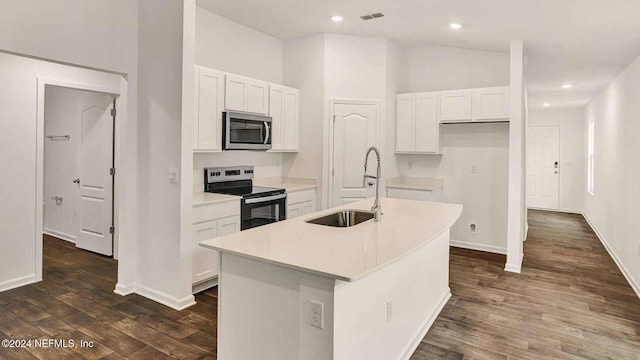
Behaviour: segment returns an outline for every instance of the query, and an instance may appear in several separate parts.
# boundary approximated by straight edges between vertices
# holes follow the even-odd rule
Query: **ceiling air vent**
[[[363,20],[370,20],[383,17],[385,15],[379,12],[375,12],[377,13],[373,13],[365,14],[359,17]]]

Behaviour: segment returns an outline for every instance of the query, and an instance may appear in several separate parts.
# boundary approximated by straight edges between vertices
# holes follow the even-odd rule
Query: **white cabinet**
[[[435,92],[425,92],[427,93],[405,94],[397,95],[396,122],[396,153],[431,153],[436,154],[440,152],[438,109],[439,94]]]
[[[392,198],[425,201],[440,201],[441,197],[441,189],[427,190],[410,189],[394,188],[387,188],[387,197]]]
[[[221,151],[222,114],[224,107],[224,74],[217,70],[196,66],[195,73],[195,97],[194,132],[193,145],[194,151],[209,152]]]
[[[472,120],[472,90],[455,90],[453,91],[444,91],[440,93],[440,122],[468,122]]]
[[[192,253],[192,283],[195,285],[203,283],[214,278],[218,275],[219,263],[219,255],[218,251],[202,248],[199,243],[206,240],[240,231],[240,203],[238,202],[209,205],[194,208],[194,215]],[[198,291],[204,289],[203,287],[198,287]]]
[[[307,190],[299,191],[287,194],[287,219],[293,218],[304,215],[312,213],[316,211],[315,199],[316,197],[316,189]]]
[[[225,85],[225,110],[248,112],[262,114],[267,114],[268,110],[268,83],[263,81],[232,74],[226,74]]]
[[[298,150],[299,108],[299,90],[292,88],[274,84],[270,84],[269,89],[269,114],[272,118],[272,147],[271,151],[290,152],[295,152]]]
[[[472,115],[473,121],[501,121],[508,120],[510,116],[510,89],[507,85],[506,87],[495,87],[489,88],[473,89],[473,117]]]

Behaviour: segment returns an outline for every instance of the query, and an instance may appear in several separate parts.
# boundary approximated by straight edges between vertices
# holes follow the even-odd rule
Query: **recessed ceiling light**
[[[570,83],[566,83],[561,86],[564,89],[569,89],[573,87],[574,86]]]
[[[544,107],[549,107],[552,105],[550,103],[546,102],[541,105]]]
[[[332,16],[331,19],[334,22],[339,22],[343,21],[343,17],[338,15],[334,15],[336,16]]]
[[[449,26],[451,29],[458,30],[462,28],[462,25],[458,23],[453,23],[449,24]]]

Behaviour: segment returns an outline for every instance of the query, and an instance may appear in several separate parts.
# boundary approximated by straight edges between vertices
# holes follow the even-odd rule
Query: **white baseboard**
[[[414,339],[409,346],[405,352],[399,359],[402,360],[409,360],[437,318],[446,305],[448,301],[451,297],[451,293],[449,288],[442,298],[436,309],[425,321],[419,330]]]
[[[519,264],[511,264],[507,263],[504,270],[508,272],[517,273],[521,273],[522,263],[522,259],[521,259]]]
[[[72,243],[76,243],[76,237],[70,234],[54,230],[50,228],[44,228],[43,232],[44,234],[52,236]]]
[[[135,293],[148,298],[171,308],[178,311],[183,310],[187,308],[196,304],[194,295],[185,296],[184,298],[179,299],[164,293],[138,284],[135,288]]]
[[[192,294],[195,294],[200,292],[218,285],[218,276],[217,276],[212,279],[203,281],[192,286]]]
[[[126,285],[118,283],[114,289],[114,293],[123,296],[129,295],[135,293],[135,289],[134,285]]]
[[[531,207],[527,207],[528,210],[549,211],[550,212],[571,213],[576,214],[583,214],[582,210],[570,209],[565,208],[553,209],[543,208]]]
[[[456,240],[450,240],[450,246],[467,249],[476,250],[494,253],[506,255],[508,250],[504,247],[500,247],[491,245],[487,245],[483,244]]]
[[[0,283],[0,292],[9,290],[34,283],[35,283],[41,280],[34,274],[29,275],[6,281]]]
[[[640,286],[633,278],[622,262],[610,246],[605,238],[590,219],[587,214],[583,212],[582,214],[585,219],[596,235],[610,256],[614,261],[623,275],[634,291],[640,299]]]

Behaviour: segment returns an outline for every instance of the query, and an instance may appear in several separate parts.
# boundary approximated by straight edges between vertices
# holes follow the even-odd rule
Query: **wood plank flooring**
[[[525,257],[522,274],[504,273],[505,256],[451,248],[451,287],[453,296],[411,359],[640,359],[640,302],[582,217],[577,215],[529,211],[529,238],[525,244]],[[44,281],[0,294],[0,338],[51,338],[95,341],[95,347],[90,349],[0,349],[0,359],[216,359],[216,327],[217,295],[215,288],[196,295],[197,305],[180,312],[175,311],[137,295],[122,297],[114,294],[117,265],[114,260],[77,249],[72,244],[50,237],[44,237]]]

